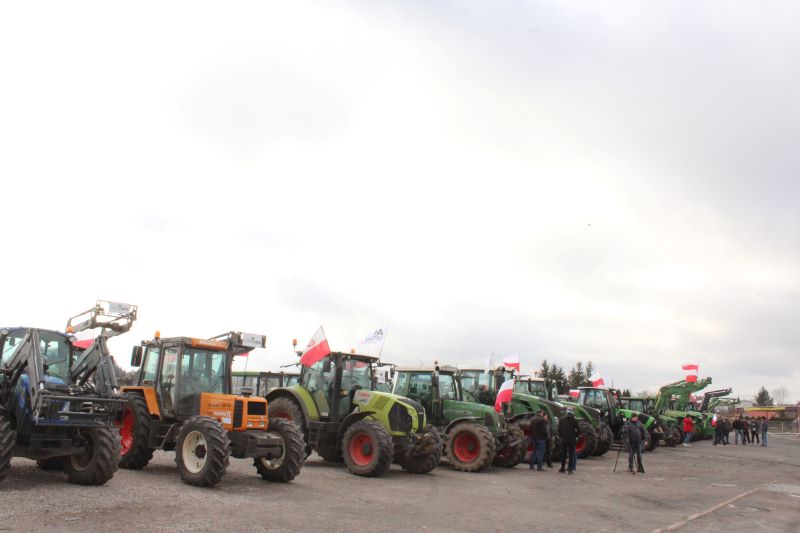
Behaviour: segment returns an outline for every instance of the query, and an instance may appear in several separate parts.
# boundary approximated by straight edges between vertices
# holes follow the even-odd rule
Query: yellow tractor
[[[230,458],[253,458],[256,470],[265,480],[287,482],[296,477],[305,458],[305,445],[302,430],[287,420],[267,418],[267,402],[263,397],[253,396],[251,389],[244,388],[239,395],[231,394],[231,368],[234,356],[248,354],[253,348],[265,346],[266,336],[232,332],[209,339],[182,337],[161,338],[157,331],[155,338],[133,348],[131,366],[140,368],[135,386],[123,387],[124,397],[129,401],[120,418],[121,452],[120,468],[140,469],[146,466],[156,450],[174,450],[176,462],[182,479],[188,484],[207,487],[214,486],[222,479]]]

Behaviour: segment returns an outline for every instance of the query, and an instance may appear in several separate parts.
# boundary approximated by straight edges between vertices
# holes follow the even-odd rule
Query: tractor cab
[[[372,356],[334,352],[312,365],[302,369],[298,385],[309,393],[322,419],[330,421],[337,421],[347,416],[355,407],[356,392],[360,390],[369,391],[375,390],[375,381],[373,377],[373,370],[378,358]]]
[[[529,376],[520,376],[515,385],[515,392],[536,396],[540,398],[552,401],[558,401],[558,392],[555,382],[548,379]]]
[[[437,425],[436,420],[440,421],[444,419],[444,410],[454,407],[448,404],[464,402],[461,387],[456,377],[458,372],[455,367],[445,366],[439,366],[428,368],[398,368],[393,393],[414,400],[423,406],[431,424]]]

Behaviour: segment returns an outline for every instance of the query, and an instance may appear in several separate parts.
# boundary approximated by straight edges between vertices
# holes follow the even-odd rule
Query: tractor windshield
[[[439,376],[439,392],[441,399],[459,400],[458,392],[455,378],[453,374],[447,373],[441,373]]]
[[[609,407],[606,391],[601,389],[580,389],[578,404],[579,403],[599,409],[603,411],[607,411]]]
[[[68,338],[57,333],[39,329],[39,348],[46,375],[57,378],[65,382],[68,380],[71,346]],[[0,365],[7,364],[16,350],[21,344],[29,329],[17,329],[11,331],[5,339],[2,348],[2,355],[0,355]]]
[[[227,380],[227,353],[223,351],[213,351],[205,349],[184,346],[180,362],[180,377],[178,395],[179,412],[198,412],[201,393],[207,392],[214,393],[224,393]]]
[[[289,387],[295,385],[300,382],[299,381],[299,375],[297,374],[288,374],[284,376],[284,387]]]
[[[492,374],[488,372],[477,370],[466,370],[462,372],[462,384],[465,389],[475,395],[482,391],[488,391],[492,389]]]
[[[548,393],[546,383],[543,381],[529,381],[529,390],[528,394],[539,397],[543,399],[548,399]]]
[[[342,390],[350,390],[354,388],[359,388],[368,390],[372,390],[372,374],[370,362],[366,361],[348,358],[343,361],[342,376]]]

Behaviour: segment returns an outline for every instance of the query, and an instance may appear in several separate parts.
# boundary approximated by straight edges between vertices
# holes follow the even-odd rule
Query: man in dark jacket
[[[548,424],[543,415],[543,411],[539,411],[532,420],[531,425],[531,436],[533,447],[533,452],[530,463],[530,469],[536,468],[539,472],[543,470],[543,466],[542,462],[544,457],[545,444],[548,437]]]
[[[560,418],[558,424],[558,432],[561,443],[563,449],[561,467],[559,472],[564,473],[568,460],[568,473],[572,474],[576,468],[576,450],[575,448],[578,436],[581,432],[577,421],[574,416],[572,409],[568,409],[566,415]]]
[[[745,418],[742,423],[742,427],[743,431],[742,435],[743,437],[743,443],[746,444],[750,444],[749,433],[750,417],[745,417]]]
[[[636,465],[639,473],[645,473],[643,466],[641,452],[642,444],[645,438],[644,432],[645,430],[638,420],[638,416],[634,415],[624,424],[623,431],[627,434],[628,440],[628,452],[629,472],[635,475],[634,464],[634,456],[636,459]]]
[[[769,419],[765,416],[763,416],[760,423],[761,439],[761,447],[767,447],[767,440],[769,424]]]
[[[742,428],[743,422],[741,417],[735,418],[732,425],[735,435],[734,434],[735,440],[735,445],[738,445],[741,438],[743,445],[744,441],[742,435]]]
[[[757,418],[750,422],[750,439],[753,445],[754,444],[760,443],[759,438],[759,433],[760,425]]]

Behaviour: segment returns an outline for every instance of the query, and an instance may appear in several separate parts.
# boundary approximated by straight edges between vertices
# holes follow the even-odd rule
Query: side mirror
[[[323,373],[328,373],[331,371],[332,367],[332,362],[330,359],[326,359],[324,363],[323,364]]]
[[[134,346],[132,350],[130,365],[133,367],[141,367],[143,352],[143,348],[140,344],[139,346]]]

